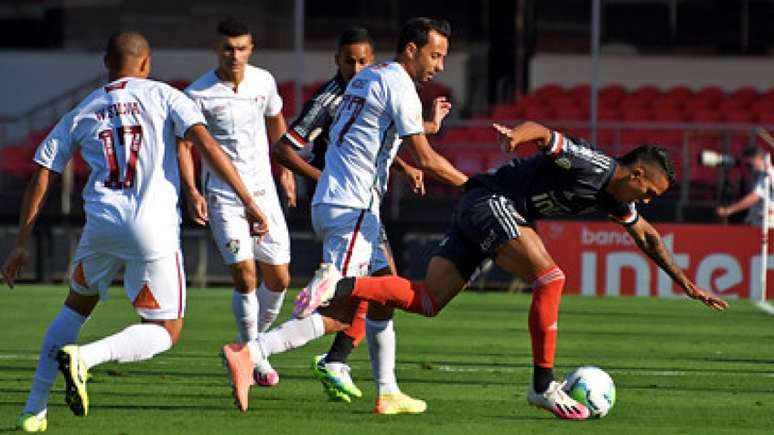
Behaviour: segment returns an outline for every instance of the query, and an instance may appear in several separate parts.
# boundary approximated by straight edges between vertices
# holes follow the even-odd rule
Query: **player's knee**
[[[235,288],[238,292],[243,293],[249,293],[255,290],[256,286],[256,275],[254,270],[250,271],[252,270],[242,268],[237,271],[233,274]]]
[[[171,343],[171,347],[174,347],[177,343],[179,339],[182,329],[183,324],[182,319],[176,319],[178,320],[168,321],[164,322],[162,325],[170,336]]]

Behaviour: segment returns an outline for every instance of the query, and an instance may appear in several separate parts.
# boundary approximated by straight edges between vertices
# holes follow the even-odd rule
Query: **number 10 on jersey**
[[[115,137],[112,129],[103,130],[98,133],[98,137],[103,146],[104,152],[107,162],[107,167],[109,172],[108,177],[104,182],[104,186],[110,189],[120,189],[133,187],[139,150],[142,143],[142,129],[140,125],[133,125],[131,126],[120,126],[115,129],[117,133],[118,141],[118,145],[124,147],[129,143],[129,154],[126,160],[126,167],[123,181],[120,180],[120,170],[116,150]]]

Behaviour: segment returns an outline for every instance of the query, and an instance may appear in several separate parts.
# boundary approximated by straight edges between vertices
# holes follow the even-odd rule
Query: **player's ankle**
[[[533,387],[536,393],[541,393],[545,392],[548,388],[550,386],[551,382],[555,380],[552,368],[548,368],[537,365],[534,365],[533,372]]]

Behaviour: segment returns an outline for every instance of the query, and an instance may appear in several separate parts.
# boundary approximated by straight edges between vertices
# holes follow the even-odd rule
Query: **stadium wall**
[[[763,90],[770,89],[774,75],[774,61],[769,57],[754,57],[722,56],[708,57],[686,56],[617,56],[607,55],[600,58],[600,86],[611,84],[620,84],[630,89],[644,85],[653,85],[664,89],[677,85],[686,85],[694,89],[709,85],[716,85],[728,92],[746,85]],[[591,75],[591,57],[587,55],[538,55],[532,58],[530,65],[530,89],[535,89],[545,84],[555,83],[565,86],[589,83]]]
[[[0,94],[7,97],[0,99],[0,116],[14,117],[37,105],[72,88],[89,81],[99,74],[104,74],[101,52],[70,52],[12,51],[0,51]],[[279,83],[297,79],[297,70],[301,69],[302,84],[311,84],[329,79],[335,72],[333,51],[309,51],[304,54],[303,63],[299,68],[295,53],[288,51],[255,51],[252,58],[253,64],[269,70]],[[179,50],[159,49],[153,51],[152,77],[162,80],[193,80],[217,65],[215,54],[210,50]],[[453,89],[455,101],[462,106],[464,102],[465,92],[464,71],[468,56],[463,53],[453,53],[447,58],[445,71],[438,77],[438,81]],[[376,60],[388,60],[395,56],[389,52],[378,52]]]

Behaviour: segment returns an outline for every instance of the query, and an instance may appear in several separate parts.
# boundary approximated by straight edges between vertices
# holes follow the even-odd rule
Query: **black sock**
[[[325,358],[325,363],[337,362],[342,363],[346,363],[347,358],[354,348],[353,338],[342,332],[337,333],[333,342]]]
[[[355,277],[346,277],[339,280],[337,284],[336,289],[334,293],[334,297],[336,299],[350,296],[354,289],[355,281]]]
[[[538,365],[534,365],[533,372],[533,384],[534,388],[537,393],[541,393],[545,392],[548,388],[551,382],[555,379],[552,368],[545,368]]]

